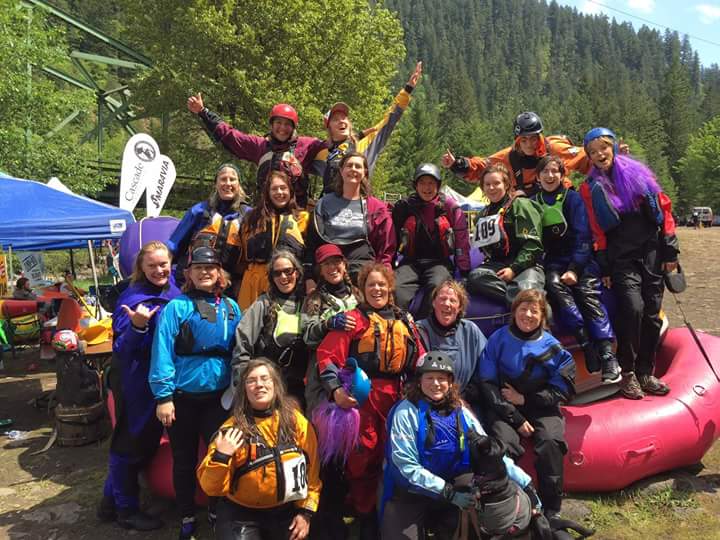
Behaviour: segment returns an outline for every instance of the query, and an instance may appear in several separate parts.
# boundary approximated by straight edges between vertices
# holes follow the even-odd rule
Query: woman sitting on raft
[[[240,378],[232,417],[223,424],[197,471],[197,476],[201,487],[209,496],[222,497],[218,503],[215,538],[219,540],[302,540],[308,537],[312,517],[317,508],[321,487],[316,437],[312,426],[287,397],[283,381],[273,362],[266,358],[257,358],[250,361]]]
[[[475,406],[479,401],[480,396],[477,378],[477,365],[487,340],[480,328],[470,320],[463,318],[469,302],[468,294],[460,283],[452,280],[446,280],[434,289],[431,296],[433,310],[429,317],[417,323],[419,333],[427,350],[440,351],[448,355],[453,363],[453,384],[459,388],[462,397],[468,404]]]
[[[485,257],[481,266],[472,270],[468,277],[467,288],[470,295],[479,294],[498,302],[510,305],[520,290],[529,289],[544,290],[544,273],[541,264],[543,249],[541,238],[542,219],[540,210],[536,203],[522,196],[515,197],[512,191],[511,177],[506,167],[498,163],[486,167],[480,178],[481,186],[490,203],[484,210],[482,215],[478,220],[474,237],[474,246],[480,247]]]
[[[590,373],[602,370],[602,381],[608,383],[617,383],[620,379],[620,368],[613,351],[614,334],[607,311],[601,301],[600,280],[600,270],[593,256],[592,239],[587,212],[581,196],[575,191],[564,186],[565,165],[558,156],[545,156],[538,162],[537,171],[541,189],[533,199],[543,208],[543,245],[545,250],[544,265],[546,276],[546,289],[556,317],[564,328],[572,332],[584,353],[586,367]]]
[[[533,438],[537,461],[538,490],[548,519],[561,511],[563,480],[563,457],[567,450],[564,419],[559,406],[574,394],[575,364],[573,358],[545,328],[547,324],[547,308],[544,293],[536,290],[525,290],[518,293],[511,307],[512,323],[494,333],[489,339],[479,362],[479,376],[483,398],[484,422],[490,433],[507,445],[510,457],[516,460],[525,453],[520,438]]]

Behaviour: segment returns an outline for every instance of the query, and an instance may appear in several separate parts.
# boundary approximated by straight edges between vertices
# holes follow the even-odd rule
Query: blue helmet
[[[358,406],[362,406],[368,398],[371,388],[371,381],[365,372],[359,367],[355,358],[351,357],[346,360],[345,367],[353,369],[352,383],[350,391],[352,395],[358,402]]]
[[[614,142],[613,147],[614,151],[617,155],[618,147],[618,140],[616,135],[613,131],[608,128],[602,127],[596,127],[589,130],[585,135],[583,141],[583,145],[586,150],[591,141],[601,137],[607,137],[611,138]]]

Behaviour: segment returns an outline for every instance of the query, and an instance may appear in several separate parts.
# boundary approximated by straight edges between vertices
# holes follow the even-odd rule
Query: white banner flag
[[[27,252],[18,254],[23,270],[23,275],[29,279],[31,287],[45,284],[44,276],[45,272],[44,260],[41,252]]]
[[[148,217],[155,217],[159,216],[165,203],[176,178],[176,170],[173,162],[168,156],[160,155],[158,159],[154,162],[154,169],[152,174],[146,187],[146,205]]]
[[[142,194],[156,169],[156,163],[160,155],[159,147],[153,138],[149,134],[139,133],[130,138],[124,149],[122,162],[120,188],[119,207],[132,212],[139,201]]]

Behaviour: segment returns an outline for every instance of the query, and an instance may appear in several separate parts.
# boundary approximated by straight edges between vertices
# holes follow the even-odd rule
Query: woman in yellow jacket
[[[299,260],[303,260],[308,219],[308,212],[298,209],[295,198],[294,184],[290,176],[283,170],[273,170],[269,173],[258,205],[244,218],[240,232],[240,237],[244,262],[247,266],[244,273],[237,302],[243,312],[263,293],[268,291],[269,285],[267,267],[274,249],[286,249],[293,253]]]
[[[233,416],[221,428],[197,472],[200,485],[209,496],[225,497],[218,503],[215,536],[218,540],[302,540],[308,537],[311,519],[317,508],[321,487],[316,435],[309,421],[292,405],[293,401],[288,399],[281,377],[271,361],[265,358],[251,360],[238,383]]]

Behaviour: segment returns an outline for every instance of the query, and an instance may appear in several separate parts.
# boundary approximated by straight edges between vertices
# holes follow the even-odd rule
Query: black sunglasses
[[[297,270],[294,268],[284,268],[286,269],[277,270],[273,270],[272,269],[271,274],[273,278],[277,278],[282,276],[289,277],[293,275]]]

